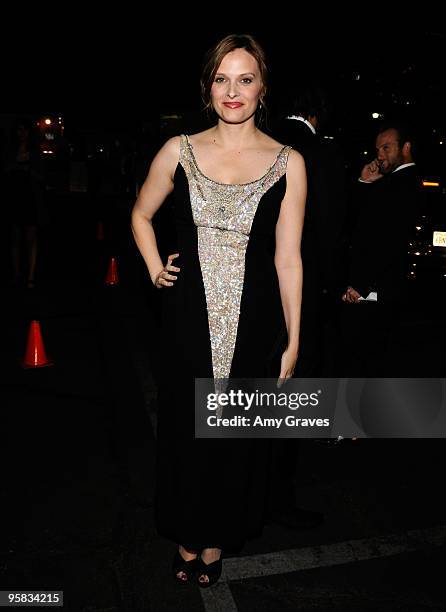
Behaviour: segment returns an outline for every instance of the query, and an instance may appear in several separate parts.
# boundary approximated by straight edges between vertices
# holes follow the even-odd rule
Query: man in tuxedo
[[[364,166],[359,179],[354,204],[357,213],[351,238],[350,259],[348,286],[342,297],[346,305],[343,320],[343,345],[345,375],[381,377],[398,374],[394,367],[389,370],[388,350],[391,331],[398,322],[406,299],[407,279],[407,256],[408,244],[415,225],[417,212],[421,204],[421,184],[413,157],[413,137],[406,126],[393,123],[381,126],[376,138],[376,158]]]
[[[291,145],[303,155],[307,172],[308,189],[301,249],[304,273],[299,356],[295,371],[297,377],[334,376],[332,362],[334,338],[333,339],[339,292],[342,288],[342,249],[346,207],[344,158],[333,139],[321,137],[320,133],[327,125],[329,118],[329,109],[325,92],[319,85],[311,85],[300,90],[294,101],[292,111],[280,124],[277,130],[278,141]]]
[[[276,138],[281,142],[292,146],[304,156],[307,173],[307,198],[301,248],[304,276],[303,282],[299,356],[294,373],[295,377],[303,378],[335,376],[333,361],[337,323],[338,297],[341,290],[341,249],[345,214],[345,176],[343,156],[332,139],[324,139],[319,134],[329,120],[329,110],[324,90],[317,85],[312,84],[299,90],[293,102],[291,111],[276,127]],[[273,443],[272,480],[270,499],[270,513],[272,521],[292,529],[315,527],[323,521],[323,514],[298,507],[295,498],[295,489],[298,455],[303,449],[303,441],[296,439],[274,439]]]

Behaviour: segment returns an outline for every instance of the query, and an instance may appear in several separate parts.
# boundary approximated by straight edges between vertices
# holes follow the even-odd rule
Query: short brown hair
[[[217,43],[214,47],[210,49],[206,55],[200,83],[201,87],[201,94],[205,106],[205,110],[210,110],[212,106],[210,93],[215,75],[224,57],[229,53],[239,48],[244,49],[254,57],[258,64],[263,87],[260,96],[260,101],[264,107],[264,98],[267,88],[267,82],[268,70],[266,62],[265,52],[259,43],[253,36],[246,34],[241,35],[233,34],[227,36]]]

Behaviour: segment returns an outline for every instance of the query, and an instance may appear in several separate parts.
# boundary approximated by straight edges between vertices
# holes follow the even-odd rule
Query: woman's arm
[[[160,257],[152,222],[153,216],[173,189],[173,179],[179,157],[180,141],[179,137],[174,137],[167,141],[155,157],[152,163],[147,177],[140,191],[131,215],[131,227],[136,243],[148,269],[152,282],[158,286],[171,286],[176,278],[165,271],[161,279],[160,275],[165,269]],[[173,270],[178,270],[168,266]]]
[[[286,177],[287,181],[286,193],[281,205],[281,210],[276,228],[276,241],[275,264],[278,276],[282,304],[288,335],[288,346],[282,358],[281,379],[287,378],[292,375],[297,358],[299,343],[300,320],[303,274],[300,247],[304,216],[307,187],[305,165],[302,156],[296,151],[292,150],[289,154]]]

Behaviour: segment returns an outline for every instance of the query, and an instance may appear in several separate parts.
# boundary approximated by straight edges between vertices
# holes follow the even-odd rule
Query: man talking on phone
[[[342,296],[342,300],[349,306],[344,310],[343,324],[344,374],[348,376],[389,376],[397,373],[390,372],[385,358],[391,332],[398,324],[406,299],[408,244],[416,222],[416,215],[420,205],[420,180],[413,157],[413,138],[408,127],[394,123],[381,126],[376,138],[376,158],[366,164],[363,168],[359,179],[355,204],[357,214],[351,237],[350,250],[349,284]]]

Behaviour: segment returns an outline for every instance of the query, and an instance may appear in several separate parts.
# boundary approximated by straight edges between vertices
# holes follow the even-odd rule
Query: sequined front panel
[[[271,167],[263,177],[250,183],[238,185],[223,184],[212,180],[203,175],[197,165],[190,142],[186,136],[181,136],[180,161],[188,180],[193,217],[198,233],[198,253],[205,291],[208,314],[214,379],[224,379],[229,377],[236,341],[245,268],[245,256],[252,224],[260,199],[285,172],[290,147],[284,147]]]

